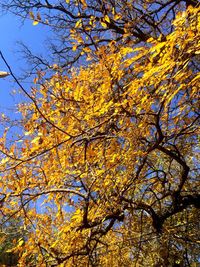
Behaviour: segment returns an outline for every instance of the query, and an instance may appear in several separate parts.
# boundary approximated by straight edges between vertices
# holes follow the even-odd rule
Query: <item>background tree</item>
[[[16,220],[12,218],[12,219],[2,225],[0,233],[0,244],[1,242],[0,249],[0,262],[1,266],[17,266],[19,257],[17,251],[15,251],[15,248],[17,244],[23,245],[25,241],[26,237],[25,231],[23,225],[20,221],[20,219],[16,219]]]
[[[199,200],[198,129],[199,112],[198,87],[200,76],[197,63],[199,59],[200,47],[200,33],[199,8],[194,2],[174,1],[161,2],[149,1],[129,1],[107,2],[115,6],[109,13],[104,13],[109,8],[106,3],[98,1],[92,2],[58,1],[58,6],[69,7],[69,12],[78,12],[86,17],[72,18],[77,23],[70,33],[73,40],[69,56],[76,59],[72,52],[79,53],[82,58],[83,66],[78,69],[72,68],[62,73],[63,63],[57,64],[58,71],[40,85],[36,83],[30,93],[18,84],[31,102],[18,106],[23,116],[23,134],[19,140],[10,146],[6,140],[6,133],[1,139],[1,152],[3,157],[0,168],[2,180],[2,211],[4,223],[14,216],[22,218],[24,227],[30,228],[27,242],[22,246],[17,243],[16,248],[20,256],[20,264],[27,267],[27,257],[31,254],[35,256],[28,266],[110,266],[191,266],[199,261]],[[36,19],[32,7],[41,8],[37,1],[29,1],[30,7],[26,9],[27,1],[10,1],[10,7],[21,8],[33,17],[35,22],[45,15],[41,12]],[[161,32],[156,27],[154,32],[149,24],[142,23],[148,14],[152,15]],[[112,19],[122,32],[115,31],[116,37],[111,36]],[[44,12],[46,6],[59,11],[57,4],[51,5],[48,1],[44,1]],[[87,15],[92,10],[100,15],[95,20]],[[86,35],[91,32],[90,37],[96,41],[88,45]],[[83,28],[87,26],[91,24],[91,30]],[[17,80],[10,68],[10,73]],[[121,18],[127,14],[126,20]],[[99,34],[95,39],[95,31]],[[104,12],[99,11],[99,5]],[[137,25],[142,33],[137,30]],[[28,204],[30,209],[25,209]]]

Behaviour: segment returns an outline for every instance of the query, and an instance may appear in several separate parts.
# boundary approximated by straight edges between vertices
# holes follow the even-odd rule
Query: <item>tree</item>
[[[101,46],[105,46],[110,43],[117,49],[120,45],[135,46],[142,42],[143,44],[151,37],[165,39],[168,34],[173,31],[173,27],[172,22],[178,12],[183,11],[189,6],[199,6],[199,0],[162,0],[158,1],[146,0],[131,1],[127,0],[99,0],[95,1],[91,0],[72,0],[68,1],[60,0],[55,1],[51,0],[33,0],[29,1],[25,0],[2,0],[0,5],[3,10],[12,12],[23,19],[29,19],[33,20],[33,25],[42,24],[48,26],[55,36],[47,41],[49,53],[48,57],[43,57],[39,54],[34,56],[30,49],[23,44],[22,47],[24,54],[32,65],[32,71],[35,75],[36,70],[44,70],[55,69],[60,71],[68,69],[75,65],[78,66],[83,64],[83,60],[88,59],[95,59],[95,53]]]
[[[198,176],[199,172],[198,157],[198,125],[199,115],[198,86],[200,79],[198,65],[200,49],[200,8],[194,6],[195,1],[187,2],[187,10],[177,13],[168,30],[163,28],[163,34],[156,32],[152,38],[147,33],[145,24],[141,25],[146,37],[142,39],[129,31],[129,24],[119,17],[119,28],[124,30],[118,40],[110,40],[99,46],[97,50],[85,51],[86,42],[77,39],[78,45],[91,61],[87,65],[61,73],[59,71],[39,85],[35,79],[35,85],[30,93],[19,85],[30,101],[19,106],[23,119],[24,132],[19,140],[8,146],[5,134],[1,139],[1,152],[3,156],[0,167],[2,180],[1,184],[2,214],[5,222],[14,217],[22,219],[25,229],[29,228],[28,239],[23,246],[18,243],[16,249],[21,257],[19,261],[22,266],[27,266],[27,259],[31,254],[33,260],[28,262],[28,266],[189,266],[199,262],[199,213],[200,201]],[[162,23],[177,5],[177,1],[157,2],[149,1],[145,1],[146,14],[156,11],[157,5],[163,10],[166,6],[167,11],[158,17]],[[99,25],[91,23],[92,31],[101,34],[102,30],[112,24],[112,19],[106,12]],[[88,2],[80,1],[77,7],[72,0],[69,7],[75,11],[81,6],[81,12],[87,14],[92,9]],[[78,20],[75,30],[83,32],[84,23]],[[121,1],[125,12],[129,14],[128,1]],[[125,14],[113,11],[116,18]],[[26,1],[10,1],[14,3],[29,3]],[[50,2],[44,1],[48,7]],[[101,7],[107,10],[107,5]],[[97,8],[101,1],[97,1]],[[10,68],[11,75],[15,78]]]
[[[1,243],[0,248],[0,262],[1,266],[16,266],[18,262],[18,258],[19,258],[17,253],[15,250],[16,245],[22,245],[25,241],[25,232],[23,228],[23,226],[19,220],[17,220],[11,219],[2,226],[0,233],[0,239]]]

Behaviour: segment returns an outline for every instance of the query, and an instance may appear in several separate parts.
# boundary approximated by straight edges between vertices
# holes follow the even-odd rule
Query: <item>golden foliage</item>
[[[179,13],[174,22],[174,31],[167,36],[166,40],[150,38],[147,42],[136,47],[122,46],[117,50],[112,43],[108,46],[102,46],[95,54],[96,62],[62,75],[58,73],[39,86],[35,86],[31,96],[32,102],[20,107],[24,117],[24,132],[23,141],[7,148],[5,144],[6,135],[1,140],[2,157],[0,168],[3,183],[1,186],[3,199],[2,212],[5,221],[14,216],[22,218],[28,233],[28,239],[24,244],[21,240],[16,247],[20,254],[20,266],[64,266],[162,266],[163,262],[171,266],[163,247],[168,251],[170,242],[172,243],[174,259],[180,260],[181,254],[176,251],[175,242],[183,246],[185,235],[194,243],[199,242],[194,235],[196,230],[194,209],[198,206],[195,201],[199,199],[197,192],[198,183],[196,176],[197,151],[195,147],[197,140],[197,131],[198,89],[200,81],[200,73],[192,68],[192,61],[199,61],[200,45],[200,24],[199,9],[190,7],[183,13]],[[110,19],[106,14],[101,23],[104,28]],[[115,20],[120,20],[120,16],[113,11]],[[79,2],[87,9],[86,0]],[[81,20],[76,22],[76,29],[81,25]],[[91,18],[91,28],[94,23]]]

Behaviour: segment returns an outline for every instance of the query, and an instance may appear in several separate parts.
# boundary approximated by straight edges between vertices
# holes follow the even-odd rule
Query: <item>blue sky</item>
[[[22,55],[18,54],[19,48],[18,41],[23,42],[31,48],[35,52],[45,52],[44,45],[45,40],[48,34],[48,29],[44,26],[40,24],[33,26],[31,20],[28,20],[23,23],[19,18],[11,14],[0,15],[0,27],[1,31],[0,40],[0,49],[13,71],[18,78],[22,73],[22,68],[26,68],[26,61],[22,59]],[[9,76],[3,79],[0,79],[0,112],[8,113],[14,106],[18,102],[22,99],[22,96],[17,95],[13,96],[11,94],[13,90],[18,90],[18,87],[14,84],[12,76]],[[8,71],[2,59],[0,57],[0,70],[4,71]],[[24,85],[27,89],[30,87],[30,83],[25,83],[29,81],[24,81]]]

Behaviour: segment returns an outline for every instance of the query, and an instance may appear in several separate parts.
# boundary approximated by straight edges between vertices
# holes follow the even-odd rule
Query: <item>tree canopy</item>
[[[3,223],[19,218],[23,221],[23,226],[27,234],[27,242],[17,242],[13,250],[18,253],[20,266],[164,266],[195,266],[199,261],[199,209],[200,205],[198,149],[199,137],[199,102],[198,95],[200,79],[199,67],[200,41],[200,9],[197,1],[82,1],[58,1],[52,4],[48,1],[17,1],[11,0],[5,3],[8,8],[25,17],[30,15],[35,26],[38,22],[47,24],[63,36],[62,43],[64,48],[59,51],[56,45],[55,66],[47,64],[50,70],[55,69],[50,78],[39,80],[44,74],[40,71],[30,91],[18,84],[27,97],[27,102],[18,106],[23,118],[21,124],[23,130],[16,141],[8,142],[9,128],[1,138],[1,214]]]
[[[140,43],[144,43],[150,38],[160,38],[164,40],[168,34],[172,32],[174,28],[172,22],[175,18],[178,12],[185,11],[188,6],[195,7],[199,5],[199,0],[162,0],[158,1],[148,0],[138,0],[134,1],[126,0],[98,0],[94,1],[90,0],[33,0],[29,1],[25,0],[2,0],[0,6],[3,10],[12,12],[23,19],[29,19],[33,20],[33,25],[42,24],[47,26],[54,33],[54,37],[48,40],[46,45],[50,52],[48,57],[42,57],[39,53],[34,56],[29,48],[23,45],[23,51],[25,55],[33,65],[32,71],[35,73],[35,69],[42,70],[53,69],[57,66],[63,68],[68,69],[75,65],[79,66],[83,64],[83,59],[87,58],[89,51],[92,55],[88,58],[95,60],[96,51],[101,47],[111,43],[117,50],[120,45],[134,46]]]

